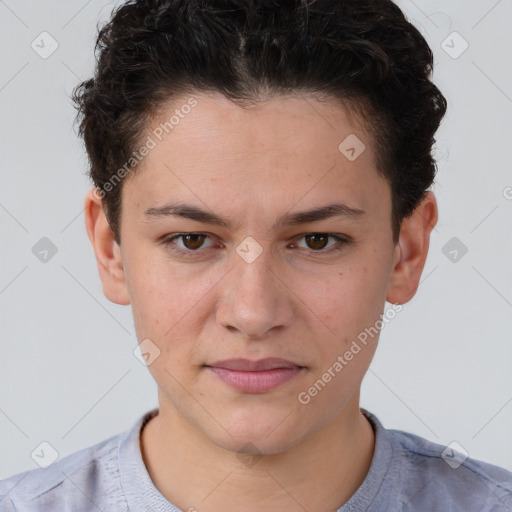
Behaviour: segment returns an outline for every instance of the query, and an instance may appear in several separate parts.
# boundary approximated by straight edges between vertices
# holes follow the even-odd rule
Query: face
[[[198,104],[159,140],[153,131],[189,98],[174,102],[147,131],[156,144],[133,175],[123,184],[120,251],[127,292],[132,306],[139,343],[145,339],[151,358],[160,353],[148,367],[159,388],[160,414],[202,434],[218,446],[235,451],[250,442],[262,453],[279,453],[335,423],[348,407],[358,403],[359,387],[376,348],[377,335],[355,349],[352,342],[381,318],[397,253],[391,233],[391,192],[388,183],[377,173],[375,153],[367,133],[337,102],[319,102],[312,97],[279,97],[250,108],[239,108],[219,94],[193,94]],[[217,362],[235,359],[259,361],[271,357],[288,361],[258,374],[228,369]],[[322,214],[297,215],[319,209]],[[350,136],[348,148],[340,144]],[[325,213],[328,205],[339,205]]]

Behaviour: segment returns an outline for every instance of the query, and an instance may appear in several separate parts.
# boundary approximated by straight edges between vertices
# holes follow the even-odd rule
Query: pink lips
[[[249,393],[260,393],[268,391],[292,379],[303,367],[289,361],[277,358],[269,358],[261,360],[253,361],[246,359],[235,359],[219,361],[207,366],[211,371],[227,384],[242,392]]]

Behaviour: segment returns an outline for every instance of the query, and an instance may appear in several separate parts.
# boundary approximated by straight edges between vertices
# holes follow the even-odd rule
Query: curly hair
[[[133,160],[133,153],[160,107],[178,97],[198,91],[217,91],[241,106],[258,102],[279,94],[314,93],[321,98],[336,99],[360,113],[376,149],[378,171],[391,187],[393,241],[397,243],[403,219],[411,215],[433,183],[438,168],[432,154],[435,133],[446,111],[446,99],[432,81],[433,55],[425,39],[391,0],[157,0],[129,0],[112,11],[111,19],[98,32],[95,49],[96,67],[93,78],[76,85],[72,96],[79,124],[79,136],[83,137],[90,164],[88,173],[101,195],[108,222],[119,244],[122,182],[118,187],[111,178],[124,177],[131,168],[120,174],[121,166]]]

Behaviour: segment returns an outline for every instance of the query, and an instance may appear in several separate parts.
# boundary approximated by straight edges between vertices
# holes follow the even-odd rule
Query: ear
[[[122,259],[119,245],[115,242],[114,234],[110,228],[104,210],[102,200],[99,196],[95,188],[87,192],[84,204],[86,229],[94,250],[100,277],[103,285],[103,292],[108,299],[113,302],[122,305],[126,305],[130,304],[130,300],[126,283]]]
[[[411,216],[403,220],[400,235],[395,254],[395,262],[387,292],[386,300],[390,303],[403,304],[411,300],[416,293],[427,256],[429,247],[430,235],[438,220],[438,211],[436,198],[432,192],[427,192],[426,196],[413,212]]]

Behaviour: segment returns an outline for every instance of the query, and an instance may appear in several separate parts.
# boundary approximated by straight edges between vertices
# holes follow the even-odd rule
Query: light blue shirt
[[[350,500],[341,507],[337,512],[431,512],[512,512],[512,473],[502,468],[469,458],[464,459],[463,454],[409,433],[385,429],[377,418],[365,409],[361,409],[372,425],[376,435],[375,453],[367,476]],[[56,461],[46,469],[39,468],[23,472],[0,481],[0,512],[143,512],[184,512],[165,499],[152,482],[141,456],[139,437],[143,424],[159,411],[155,409],[139,417],[129,431],[115,436]]]

